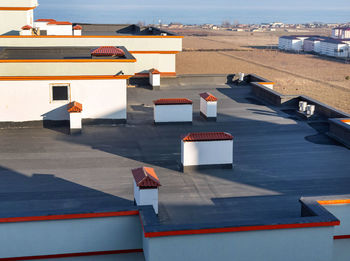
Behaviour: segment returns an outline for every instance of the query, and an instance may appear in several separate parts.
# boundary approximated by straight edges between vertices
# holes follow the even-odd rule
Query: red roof
[[[79,103],[75,101],[73,103],[72,101],[69,105],[68,103],[67,109],[69,113],[82,112],[82,104]]]
[[[137,186],[140,187],[146,187],[150,188],[157,187],[161,186],[159,179],[156,174],[153,168],[147,167],[140,167],[142,168],[133,169],[132,172],[133,175]]]
[[[208,92],[204,93],[202,93],[201,92],[200,97],[207,101],[212,102],[217,101],[218,99],[210,93]]]
[[[158,70],[153,68],[153,70],[152,68],[149,72],[152,74],[160,74],[160,72]]]
[[[28,30],[32,29],[32,26],[28,25],[23,26],[21,29],[24,30]]]
[[[190,133],[186,135],[183,139],[184,142],[201,141],[210,141],[229,140],[233,140],[233,136],[231,134],[224,132],[204,132],[200,133]]]
[[[52,21],[47,24],[49,25],[71,25],[73,24],[67,21]]]
[[[39,19],[35,20],[35,22],[56,22],[56,20],[54,19]]]
[[[186,98],[171,98],[167,99],[159,99],[152,102],[156,105],[168,105],[185,104],[192,104],[192,100],[190,100]]]
[[[92,50],[91,53],[91,55],[96,56],[125,56],[125,52],[121,49],[114,46],[103,46]]]
[[[72,28],[75,30],[82,30],[82,26],[78,25],[77,25]]]

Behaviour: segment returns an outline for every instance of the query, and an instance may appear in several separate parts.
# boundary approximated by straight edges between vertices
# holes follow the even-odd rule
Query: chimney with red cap
[[[73,134],[80,134],[82,129],[82,104],[79,103],[74,101],[69,104],[68,103],[67,110],[70,116],[70,133]]]
[[[208,92],[206,92],[200,94],[200,113],[202,117],[209,121],[216,121],[217,117],[217,100],[218,100],[215,96]]]
[[[73,28],[73,35],[76,36],[81,36],[82,34],[82,26],[78,25],[75,25]]]
[[[189,133],[182,139],[181,144],[181,156],[182,170],[190,169],[213,168],[233,168],[233,137],[231,134],[224,132],[202,132],[200,133]]]
[[[134,181],[133,180],[134,188],[134,197],[135,203],[139,206],[152,205],[156,214],[158,214],[158,189],[161,185],[158,177],[155,172],[153,168],[147,167],[141,167],[132,170]]]

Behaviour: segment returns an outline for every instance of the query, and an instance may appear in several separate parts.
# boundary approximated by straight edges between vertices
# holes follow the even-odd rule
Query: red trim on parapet
[[[316,201],[321,205],[330,205],[345,204],[350,204],[350,199],[339,199],[335,200],[324,200]]]
[[[345,239],[350,239],[350,235],[337,235],[339,236],[334,236],[334,240]]]
[[[76,253],[60,254],[50,255],[32,256],[20,257],[0,258],[0,261],[14,261],[33,260],[50,259],[61,258],[76,257],[89,256],[110,255],[116,254],[137,253],[142,253],[144,249],[131,249],[127,250],[122,250],[102,251],[92,252]]]
[[[42,216],[22,217],[0,218],[0,223],[25,222],[36,221],[60,220],[73,219],[95,218],[104,217],[108,217],[125,216],[138,215],[140,211],[136,210],[132,210],[130,211],[111,212],[97,213],[75,214],[52,215],[48,216]]]
[[[306,223],[296,224],[287,224],[273,225],[251,226],[240,227],[220,228],[203,229],[191,230],[169,231],[155,232],[144,232],[145,237],[153,237],[170,236],[185,235],[208,234],[215,233],[238,232],[254,231],[265,230],[288,229],[293,228],[299,228],[318,227],[335,226],[340,225],[340,221],[333,221],[329,222]]]
[[[159,99],[152,102],[156,105],[178,105],[189,104],[191,105],[193,103],[192,100],[185,98],[168,98],[164,99]]]

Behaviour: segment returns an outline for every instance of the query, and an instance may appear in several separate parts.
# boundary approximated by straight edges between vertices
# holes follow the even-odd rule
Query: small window
[[[66,85],[56,85],[52,86],[52,100],[55,101],[65,101],[69,100],[69,87]]]

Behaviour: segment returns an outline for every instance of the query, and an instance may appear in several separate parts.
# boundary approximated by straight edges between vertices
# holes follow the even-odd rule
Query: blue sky
[[[285,1],[277,0],[266,0],[262,1],[256,0],[194,0],[190,1],[182,0],[170,0],[166,1],[162,0],[131,0],[127,1],[109,0],[65,0],[61,1],[53,0],[39,0],[40,5],[35,14],[37,18],[54,18],[60,20],[67,20],[75,22],[118,23],[136,23],[141,20],[150,23],[156,22],[160,19],[165,23],[173,22],[194,23],[220,23],[224,20],[234,21],[237,20],[242,23],[254,23],[278,21],[289,22],[310,22],[314,21],[333,22],[345,22],[350,21],[350,16],[348,15],[350,8],[349,2],[345,0],[314,0],[310,1],[304,0]]]

